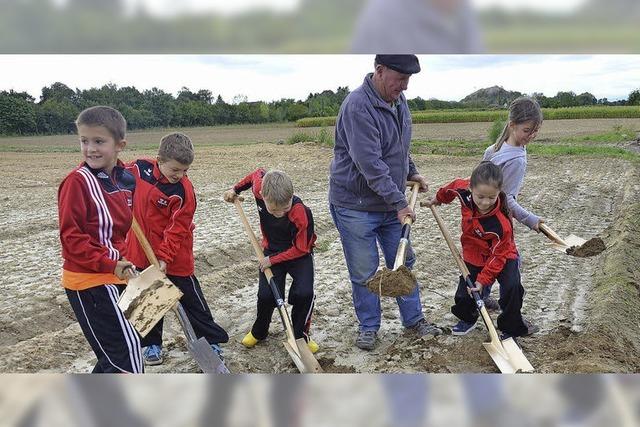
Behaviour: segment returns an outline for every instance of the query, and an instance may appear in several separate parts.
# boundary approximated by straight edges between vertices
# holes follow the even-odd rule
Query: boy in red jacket
[[[126,122],[121,113],[111,107],[97,106],[82,111],[76,121],[83,162],[63,179],[59,187],[58,198],[59,226],[63,260],[62,284],[84,335],[98,359],[93,373],[140,373],[144,371],[139,336],[117,305],[118,296],[124,291],[129,268],[134,267],[126,258],[126,235],[132,220],[131,207],[136,180],[118,159],[118,155],[125,147]]]
[[[126,166],[136,178],[136,190],[134,204],[134,214],[148,239],[160,264],[160,268],[167,276],[184,294],[180,301],[184,308],[198,338],[204,337],[222,359],[220,344],[228,342],[228,336],[225,330],[214,322],[211,312],[206,302],[198,280],[194,274],[193,235],[194,226],[193,219],[196,208],[196,199],[193,186],[186,173],[194,159],[194,147],[189,137],[181,133],[171,133],[162,138],[156,160],[140,159]],[[162,349],[162,332],[163,322],[161,319],[142,341],[145,363],[149,365],[158,365],[163,362]],[[137,239],[131,230],[128,242],[129,259],[140,269],[148,267],[149,263]]]
[[[428,202],[434,205],[448,204],[457,198],[461,201],[462,224],[461,242],[463,251],[462,256],[469,270],[471,278],[476,287],[472,290],[482,293],[483,287],[489,286],[497,279],[500,284],[500,298],[498,302],[502,311],[497,319],[498,327],[503,333],[502,339],[513,337],[529,335],[537,331],[537,327],[522,318],[521,311],[525,290],[522,285],[517,259],[518,253],[513,236],[512,221],[507,207],[505,194],[501,191],[503,183],[502,169],[490,162],[482,162],[473,172],[470,179],[457,179],[438,190],[435,200]],[[465,335],[474,329],[479,315],[476,305],[467,288],[465,280],[461,276],[455,296],[455,305],[451,307],[451,312],[461,320],[452,328],[452,335]]]
[[[311,318],[315,299],[313,286],[314,276],[313,248],[316,238],[311,210],[303,204],[302,200],[293,194],[293,185],[288,175],[281,171],[273,170],[267,172],[263,169],[259,168],[238,182],[235,186],[224,193],[224,200],[232,204],[240,192],[251,188],[256,201],[263,239],[262,244],[265,256],[259,265],[260,269],[256,320],[250,332],[243,338],[242,344],[249,349],[267,337],[271,318],[276,305],[275,300],[264,273],[264,268],[271,268],[280,295],[284,298],[285,282],[288,273],[293,279],[287,301],[293,306],[291,317],[295,338],[304,338],[313,354],[319,350],[318,344],[309,337]]]

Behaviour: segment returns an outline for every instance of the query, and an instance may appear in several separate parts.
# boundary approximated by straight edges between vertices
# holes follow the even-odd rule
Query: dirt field
[[[223,347],[232,372],[296,372],[281,343],[285,336],[275,314],[269,339],[248,351],[239,342],[254,321],[258,265],[233,208],[221,200],[222,192],[251,169],[260,166],[284,169],[294,178],[296,192],[314,212],[319,245],[316,254],[316,306],[312,335],[321,347],[317,357],[327,372],[498,372],[481,344],[486,334],[482,326],[466,337],[443,336],[426,341],[402,330],[395,300],[383,299],[383,322],[376,350],[364,353],[353,345],[357,329],[349,282],[338,236],[327,210],[327,185],[332,149],[304,143],[293,145],[262,144],[200,147],[190,174],[198,194],[195,247],[197,273],[216,320],[228,330],[231,340]],[[516,225],[516,240],[523,259],[523,283],[527,292],[522,312],[542,329],[537,335],[519,340],[528,358],[538,372],[640,372],[640,300],[638,295],[640,251],[640,171],[638,164],[610,158],[572,157],[554,158],[531,156],[521,203],[543,217],[560,235],[601,236],[609,248],[599,256],[585,259],[570,257],[554,250],[542,236]],[[88,372],[95,359],[79,328],[59,281],[61,264],[56,215],[56,193],[59,182],[80,159],[77,153],[31,153],[3,152],[0,159],[0,266],[3,297],[0,303],[0,372]],[[455,323],[449,311],[457,279],[456,267],[428,209],[422,208],[411,236],[418,259],[414,271],[419,280],[425,317],[446,329]],[[478,159],[415,154],[414,162],[436,187],[457,176],[467,176]],[[165,364],[146,369],[150,372],[196,372],[176,321],[170,315],[165,324]],[[449,229],[459,234],[459,208],[455,206],[440,209]],[[243,204],[257,231],[257,214],[250,196]],[[590,128],[563,130],[572,136],[597,130]],[[543,131],[565,133],[548,122]],[[461,129],[460,125],[448,125],[447,132],[452,135]],[[481,139],[486,132],[485,125],[474,129]],[[137,151],[135,155],[154,155],[152,151]]]

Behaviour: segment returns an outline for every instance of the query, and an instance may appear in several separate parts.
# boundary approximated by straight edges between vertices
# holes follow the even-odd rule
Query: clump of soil
[[[344,366],[335,364],[335,358],[323,357],[318,359],[318,361],[324,372],[325,373],[357,373],[356,369],[352,366]]]
[[[383,296],[397,297],[410,295],[413,291],[417,283],[417,279],[410,269],[403,265],[396,270],[390,270],[385,267],[376,273],[372,278],[367,281],[367,286],[370,291],[378,295]]]
[[[597,255],[606,250],[606,246],[604,242],[601,238],[596,237],[589,240],[582,245],[569,247],[566,251],[567,254],[578,257],[589,257]]]

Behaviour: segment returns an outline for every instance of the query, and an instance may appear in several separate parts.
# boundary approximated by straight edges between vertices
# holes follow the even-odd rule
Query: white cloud
[[[43,87],[59,81],[74,89],[86,89],[112,83],[121,86],[134,86],[140,90],[158,87],[175,95],[183,86],[193,90],[208,89],[215,95],[221,94],[228,103],[235,95],[244,94],[252,101],[259,100],[271,101],[282,98],[306,99],[309,93],[345,86],[353,89],[362,83],[364,75],[373,69],[373,55],[218,55],[204,56],[182,55],[5,55],[0,57],[0,67],[3,71],[0,90],[27,91],[38,99]],[[458,100],[478,89],[495,85],[525,93],[540,92],[552,97],[559,91],[590,92],[599,98],[619,99],[626,98],[631,91],[640,87],[640,55],[602,55],[580,56],[538,55],[496,56],[486,55],[464,56],[420,56],[423,72],[412,77],[406,95],[410,98],[416,97]]]

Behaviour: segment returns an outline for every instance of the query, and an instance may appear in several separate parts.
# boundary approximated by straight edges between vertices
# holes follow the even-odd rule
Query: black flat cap
[[[418,59],[416,55],[407,54],[391,55],[387,55],[377,54],[374,61],[378,64],[384,65],[393,70],[405,74],[414,74],[420,72],[421,68]]]

